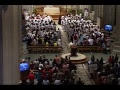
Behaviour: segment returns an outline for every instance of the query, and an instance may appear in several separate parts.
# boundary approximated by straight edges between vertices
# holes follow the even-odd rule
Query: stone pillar
[[[34,7],[34,5],[22,5],[22,9],[26,9],[30,15],[31,14],[32,14]]]
[[[94,5],[89,5],[90,11],[91,13],[93,10]]]
[[[90,12],[90,5],[79,5],[79,8],[83,10],[86,8],[88,8]]]
[[[3,39],[2,35],[3,37],[2,32],[2,8],[0,8],[0,56],[1,54],[0,59],[0,73],[1,71],[0,76],[0,84],[4,83],[3,82]]]
[[[102,5],[97,5],[97,17],[100,17],[100,6]]]
[[[103,16],[103,6],[105,5],[100,5],[100,17],[102,20]]]
[[[116,41],[120,42],[120,37],[119,39],[120,35],[120,18],[119,20],[120,16],[120,5],[116,5],[116,22],[115,35],[114,35],[116,39]]]
[[[103,12],[103,21],[104,25],[107,24],[109,24],[114,25],[115,23],[114,24],[115,16],[115,5],[104,5]]]
[[[94,21],[97,21],[97,17],[98,18],[102,19],[103,15],[103,5],[91,5],[90,7],[92,12],[93,10],[95,12],[94,17]]]
[[[19,64],[20,60],[20,56],[21,40],[21,17],[22,13],[21,9],[22,11],[21,5],[8,5],[7,9],[6,10],[2,10],[2,26],[0,30],[1,30],[0,35],[1,36],[0,40],[1,44],[0,42],[0,48],[3,48],[1,49],[0,50],[1,57],[0,60],[0,64],[1,62],[0,69],[0,73],[1,71],[0,78],[0,84],[5,85],[14,85],[18,84],[18,82],[20,78]],[[1,31],[3,33],[1,34]],[[1,12],[0,14],[1,16]]]

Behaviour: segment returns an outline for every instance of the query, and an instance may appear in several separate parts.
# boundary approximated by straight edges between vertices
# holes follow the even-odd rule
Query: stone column
[[[102,5],[98,5],[98,17],[100,17],[100,12],[101,14],[100,10],[100,6]]]
[[[26,9],[30,15],[33,11],[34,7],[34,5],[22,5],[22,9]]]
[[[83,10],[86,8],[88,8],[90,12],[90,5],[79,5],[79,8]]]
[[[115,5],[104,5],[103,12],[103,21],[104,25],[107,24],[109,24],[114,25],[115,15]]]
[[[89,5],[90,11],[91,13],[93,10],[94,5]]]
[[[98,11],[97,5],[93,5],[92,9],[93,9],[94,12],[95,10],[94,15],[94,21],[98,20],[97,19],[97,9]]]
[[[98,19],[96,18],[100,18],[100,20],[103,16],[103,5],[91,5],[91,10],[94,11],[95,11],[94,20],[95,21]]]
[[[103,16],[103,6],[105,5],[100,5],[100,17],[102,20]]]
[[[21,5],[8,5],[7,9],[6,10],[2,10],[2,28],[0,29],[2,33],[2,38],[1,36],[0,41],[2,45],[0,45],[0,46],[2,49],[2,50],[0,49],[1,56],[0,61],[1,65],[0,66],[0,73],[1,71],[0,78],[0,84],[7,85],[14,85],[18,84],[18,82],[20,78],[19,63],[20,59],[20,55],[21,39],[21,18],[22,12]]]
[[[1,54],[0,59],[0,73],[1,71],[0,78],[0,84],[4,83],[3,82],[3,39],[2,35],[3,37],[2,32],[2,8],[0,8],[0,56]]]
[[[114,35],[116,39],[116,41],[120,42],[120,5],[116,5],[116,22],[115,35]]]

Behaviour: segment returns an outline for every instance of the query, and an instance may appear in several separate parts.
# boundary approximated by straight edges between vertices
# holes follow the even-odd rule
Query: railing
[[[41,53],[61,53],[62,51],[62,47],[56,46],[28,46],[28,53],[32,54]]]
[[[103,50],[102,46],[78,46],[78,52],[82,53],[86,52],[90,52],[101,53],[103,52]]]
[[[116,42],[112,44],[112,51],[118,53],[116,52],[120,52],[120,42]]]

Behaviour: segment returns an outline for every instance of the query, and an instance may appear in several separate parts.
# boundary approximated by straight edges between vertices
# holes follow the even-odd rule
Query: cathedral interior
[[[5,85],[17,85],[23,83],[26,79],[29,85],[38,83],[39,84],[48,85],[52,84],[57,85],[66,84],[62,76],[62,75],[55,76],[54,74],[59,73],[66,75],[64,78],[70,79],[69,84],[66,85],[72,84],[72,78],[71,80],[72,74],[75,78],[74,82],[81,85],[81,81],[85,85],[96,85],[100,84],[105,85],[111,84],[109,85],[115,84],[119,85],[120,81],[120,70],[119,72],[120,63],[119,59],[120,55],[120,37],[119,39],[120,33],[120,19],[119,21],[120,15],[120,5],[0,5],[0,55],[1,53],[0,60],[0,84]],[[29,63],[29,70],[20,71],[20,64],[24,62]],[[45,77],[44,72],[49,69],[52,73],[51,79],[44,80]],[[42,74],[42,79],[38,80],[37,81],[38,77],[34,74],[38,71]],[[41,57],[46,60],[43,64],[40,60],[38,67],[36,63]],[[85,33],[87,39],[81,40]],[[101,35],[96,36],[97,30]],[[34,80],[29,79],[33,74]],[[95,25],[92,29],[89,24]],[[111,67],[110,70],[106,69],[107,66]],[[38,22],[42,22],[48,23],[46,24],[42,24]],[[58,63],[60,59],[60,63],[63,61],[63,65]],[[58,68],[57,72],[53,67]],[[55,63],[50,66],[50,62]],[[49,19],[47,18],[45,22],[45,17],[49,17]],[[72,69],[67,67],[71,65]],[[58,59],[58,62],[53,62]],[[39,19],[41,21],[35,21]],[[44,30],[41,33],[40,30]],[[98,70],[100,66],[101,70]],[[105,71],[107,74],[103,74]],[[73,64],[68,63],[69,61]],[[100,40],[100,45],[98,44]],[[34,66],[32,69],[32,64]],[[112,78],[110,83],[110,78]],[[96,62],[99,61],[99,64]],[[97,37],[94,39],[92,38]],[[70,75],[67,74],[70,73]],[[74,25],[72,26],[69,25]],[[84,25],[89,25],[87,26]]]

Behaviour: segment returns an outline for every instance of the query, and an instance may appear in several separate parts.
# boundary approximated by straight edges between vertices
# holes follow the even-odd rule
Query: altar
[[[36,7],[36,12],[41,15],[42,15],[46,14],[51,16],[54,20],[58,20],[61,14],[62,15],[66,15],[66,9],[62,8],[58,6],[50,5],[45,5],[42,7]]]
[[[44,13],[50,15],[60,15],[60,8],[59,7],[55,7],[51,5],[46,5],[46,7],[44,7]]]

